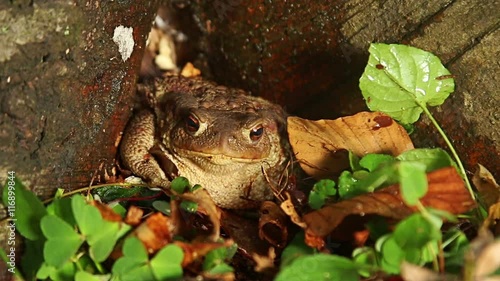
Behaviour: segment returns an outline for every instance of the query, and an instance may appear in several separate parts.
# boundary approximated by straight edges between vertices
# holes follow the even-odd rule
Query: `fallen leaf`
[[[488,216],[483,222],[481,229],[491,229],[494,234],[496,235],[500,235],[500,202],[489,207],[488,212]]]
[[[145,222],[140,225],[134,230],[134,234],[145,246],[149,254],[154,253],[166,245],[172,242],[172,235],[170,231],[170,225],[169,218],[165,216],[159,212],[157,212],[147,218]]]
[[[192,192],[188,192],[181,194],[177,194],[177,196],[184,200],[192,201],[198,204],[198,211],[208,216],[212,225],[212,232],[208,238],[211,241],[217,241],[220,235],[220,214],[214,202],[208,192],[205,189],[201,188]]]
[[[321,120],[315,121],[293,117],[288,117],[287,129],[291,146],[302,169],[311,176],[318,179],[334,176],[349,167],[347,151],[351,151],[358,156],[362,156],[368,153],[384,153],[396,156],[403,152],[414,148],[412,143],[405,129],[388,116],[379,112],[361,112],[353,116],[343,117],[333,120]]]
[[[302,228],[306,228],[307,225],[304,222],[301,217],[297,212],[295,208],[291,197],[289,193],[285,192],[286,197],[287,199],[280,204],[280,208],[284,211],[284,213],[288,215],[293,223],[297,225]]]
[[[92,200],[88,203],[93,206],[94,206],[98,209],[102,216],[104,220],[109,221],[118,222],[122,222],[122,220],[121,216],[111,209],[112,208],[98,201]]]
[[[482,165],[478,164],[478,168],[473,176],[472,180],[475,186],[478,190],[484,202],[489,209],[492,205],[496,203],[500,203],[500,186],[496,182],[492,174]]]
[[[274,268],[274,261],[276,257],[276,254],[274,248],[270,247],[267,256],[262,256],[257,254],[253,254],[252,257],[256,264],[254,268],[255,272],[263,272],[264,270]]]
[[[311,236],[324,237],[336,229],[339,224],[349,215],[357,215],[362,216],[374,214],[389,218],[398,219],[402,219],[416,211],[416,207],[410,207],[405,204],[400,194],[399,185],[394,185],[380,189],[374,192],[361,195],[350,199],[327,205],[320,209],[304,215],[303,219],[307,226],[306,234]],[[420,201],[424,206],[447,211],[453,214],[459,214],[469,210],[475,206],[475,202],[470,196],[461,177],[453,167],[446,167],[427,174],[428,186],[428,192]]]
[[[130,225],[135,226],[139,224],[143,215],[143,210],[137,207],[132,205],[128,210],[126,215],[125,222],[126,223]]]
[[[215,249],[223,247],[229,247],[234,244],[233,240],[229,239],[222,243],[218,242],[192,242],[188,243],[180,241],[172,242],[176,245],[182,249],[184,253],[184,258],[182,264],[183,268],[184,267],[191,263],[195,261],[200,260],[209,252]]]
[[[244,257],[249,258],[254,254],[264,255],[268,252],[269,242],[259,239],[258,222],[256,219],[249,218],[228,210],[222,210],[221,224],[223,232],[228,236],[231,237],[238,246],[238,250]]]
[[[500,257],[498,254],[500,251],[500,241],[496,240],[490,231],[480,229],[476,238],[473,239],[470,243],[468,249],[464,255],[464,280],[498,281],[500,279],[498,275],[492,277],[492,273],[500,268]]]
[[[463,280],[459,276],[455,276],[450,274],[444,274],[436,272],[426,268],[403,261],[401,265],[401,277],[406,281],[441,281],[439,280],[446,281],[458,281]]]
[[[263,202],[260,208],[259,229],[259,237],[274,246],[279,248],[283,248],[286,244],[288,237],[288,221],[287,216],[278,205],[271,201]]]

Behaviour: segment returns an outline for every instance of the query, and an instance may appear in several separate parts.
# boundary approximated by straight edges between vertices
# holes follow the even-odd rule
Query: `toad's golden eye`
[[[191,114],[185,118],[185,126],[187,131],[193,133],[197,132],[200,127],[200,123],[198,119],[192,114]]]
[[[250,132],[250,138],[252,141],[256,141],[260,139],[262,136],[264,132],[264,127],[262,125],[258,125],[251,129]]]

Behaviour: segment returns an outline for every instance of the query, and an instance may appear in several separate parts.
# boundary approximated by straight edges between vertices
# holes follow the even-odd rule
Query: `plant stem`
[[[463,178],[473,200],[476,200],[472,187],[468,178],[464,167],[454,147],[451,142],[448,138],[446,134],[442,129],[439,124],[434,118],[430,111],[428,109],[424,104],[418,103],[421,108],[422,108],[424,112],[429,118],[440,134],[444,140],[451,152],[457,163]]]

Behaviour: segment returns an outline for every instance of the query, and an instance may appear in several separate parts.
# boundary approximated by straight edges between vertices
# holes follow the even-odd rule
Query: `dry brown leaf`
[[[258,220],[251,218],[242,216],[234,211],[222,210],[221,224],[224,232],[227,236],[231,237],[238,246],[239,252],[248,258],[253,254],[266,255],[269,247],[269,242],[259,239]]]
[[[280,204],[280,208],[290,217],[291,221],[297,225],[302,228],[306,228],[307,226],[303,221],[299,214],[297,213],[290,195],[287,191],[285,194],[287,199]]]
[[[482,229],[491,229],[494,234],[496,235],[500,235],[500,202],[489,207],[488,212],[488,216],[481,226]]]
[[[135,226],[139,224],[143,215],[143,210],[135,206],[131,206],[128,210],[126,215],[125,222],[130,225]]]
[[[176,241],[172,243],[176,245],[183,249],[184,254],[184,258],[182,264],[182,268],[193,262],[199,260],[205,256],[209,252],[216,249],[223,247],[229,247],[234,244],[233,240],[229,239],[222,243],[218,242],[192,242],[186,243],[188,242]]]
[[[308,174],[318,179],[334,176],[349,167],[346,151],[351,151],[359,156],[369,153],[383,153],[397,156],[403,152],[414,148],[410,138],[404,128],[399,125],[388,116],[379,112],[361,112],[355,115],[331,120],[321,120],[315,121],[289,116],[287,128],[291,145],[302,169]]]
[[[449,274],[444,274],[436,272],[426,268],[403,261],[401,265],[401,277],[406,281],[458,281],[462,280],[460,277]]]
[[[256,264],[254,268],[255,272],[262,272],[268,269],[275,268],[274,261],[276,258],[275,248],[271,247],[268,252],[267,256],[264,256],[256,254],[252,254],[252,257]]]
[[[399,185],[393,185],[373,192],[361,195],[356,197],[332,204],[327,205],[316,211],[307,214],[302,218],[307,225],[306,233],[311,236],[324,237],[330,233],[349,215],[357,215],[362,216],[373,214],[396,219],[402,219],[417,210],[413,207],[410,207],[404,204],[400,194]],[[447,211],[453,214],[459,214],[469,210],[475,206],[475,202],[471,197],[456,169],[452,167],[447,167],[432,172],[427,175],[428,185],[428,192],[420,201],[424,206]]]
[[[154,253],[172,241],[172,235],[169,229],[170,221],[169,223],[169,218],[158,212],[157,212],[147,218],[145,222],[140,225],[134,230],[134,234],[145,246],[149,254]]]
[[[212,232],[208,238],[212,241],[217,241],[220,235],[220,215],[219,211],[211,197],[205,189],[201,188],[191,192],[176,195],[182,199],[194,202],[198,204],[198,210],[208,216],[212,225]]]
[[[119,215],[114,211],[113,211],[111,207],[100,202],[94,200],[90,200],[89,204],[97,208],[101,214],[104,220],[115,222],[121,222],[123,221],[120,215]]]
[[[500,279],[498,276],[492,276],[492,273],[500,267],[500,257],[498,254],[500,251],[500,242],[494,238],[491,232],[481,229],[478,233],[477,237],[470,242],[468,249],[464,255],[464,280],[499,281]]]
[[[482,251],[480,255],[476,261],[476,265],[474,274],[475,280],[485,280],[482,278],[486,278],[494,272],[500,268],[500,241],[497,241],[490,244]],[[500,280],[500,277],[496,275],[496,279],[491,280]]]
[[[478,164],[478,168],[472,179],[475,186],[478,190],[484,202],[488,208],[496,203],[500,203],[500,186],[496,182],[492,174],[482,165]]]
[[[288,224],[287,215],[282,211],[278,205],[271,201],[266,201],[262,203],[260,210],[259,227],[259,238],[265,240],[272,245],[279,248],[283,248],[286,244],[288,237]]]

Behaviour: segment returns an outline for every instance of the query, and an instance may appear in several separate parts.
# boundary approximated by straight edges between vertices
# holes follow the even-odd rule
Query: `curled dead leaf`
[[[114,211],[109,206],[98,201],[92,200],[88,203],[93,206],[94,206],[98,209],[102,216],[104,220],[116,222],[122,222],[122,219],[120,215],[119,215]]]
[[[166,245],[172,242],[172,235],[169,228],[170,223],[169,218],[158,212],[157,212],[147,218],[145,222],[140,225],[134,230],[134,234],[145,246],[149,254],[154,253]]]
[[[400,194],[399,185],[393,185],[388,187],[380,189],[372,193],[365,194],[349,199],[335,203],[329,204],[318,210],[304,215],[303,219],[307,226],[306,234],[317,237],[324,237],[333,231],[347,216],[352,215],[364,216],[370,214],[374,214],[389,218],[398,219],[402,219],[417,210],[415,207],[410,207],[405,204]],[[462,179],[454,167],[447,167],[432,172],[427,175],[428,185],[428,192],[420,201],[424,206],[447,211],[453,214],[459,214],[467,211],[475,206],[475,202],[465,187]]]
[[[286,214],[282,211],[278,205],[271,201],[267,201],[262,204],[260,209],[259,228],[259,237],[265,240],[272,245],[276,247],[283,248],[286,244],[288,237],[287,218]]]
[[[412,143],[405,129],[388,116],[379,112],[361,112],[353,116],[343,117],[333,120],[321,120],[315,121],[289,116],[287,129],[291,146],[302,169],[308,174],[317,179],[334,176],[349,167],[346,151],[350,151],[359,156],[369,153],[384,153],[396,156],[403,152],[414,148]]]
[[[478,190],[484,202],[489,209],[492,205],[496,203],[500,203],[500,186],[496,182],[492,174],[482,165],[478,164],[478,168],[473,176],[472,180],[475,186]]]
[[[488,212],[488,216],[484,221],[481,227],[481,229],[488,230],[486,229],[491,229],[495,235],[500,235],[500,202],[489,207]]]
[[[177,195],[179,197],[184,200],[192,201],[198,204],[198,210],[203,213],[207,215],[209,219],[212,224],[212,232],[209,237],[208,237],[210,241],[217,241],[220,235],[220,214],[214,202],[211,197],[205,189],[201,188],[191,192],[185,193]]]

